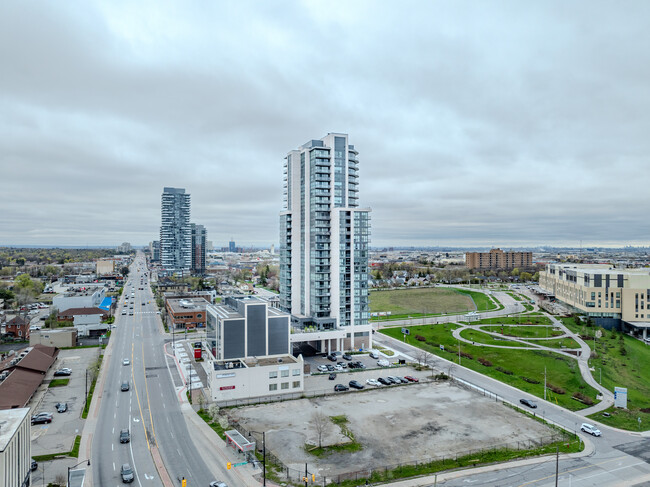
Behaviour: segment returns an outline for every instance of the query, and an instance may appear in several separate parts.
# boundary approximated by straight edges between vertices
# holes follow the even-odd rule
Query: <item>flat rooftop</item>
[[[194,311],[205,310],[207,305],[209,304],[205,299],[201,298],[191,298],[178,298],[168,299],[167,302],[168,306],[171,308],[172,312],[177,313],[187,311]]]
[[[17,408],[11,409],[0,410],[0,452],[4,452],[9,443],[23,420],[27,417],[30,411],[30,408]]]
[[[282,356],[258,358],[250,357],[246,359],[237,359],[218,361],[213,361],[213,367],[215,371],[220,370],[234,370],[242,368],[249,368],[276,365],[291,365],[299,363],[297,359],[290,355],[282,355]]]

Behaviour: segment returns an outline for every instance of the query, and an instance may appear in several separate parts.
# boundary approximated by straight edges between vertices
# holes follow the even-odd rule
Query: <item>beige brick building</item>
[[[539,286],[560,301],[595,320],[597,324],[608,327],[622,325],[626,329],[631,327],[647,338],[647,331],[650,326],[650,269],[620,269],[608,264],[584,264],[565,263],[561,264],[548,264],[540,274]]]
[[[529,268],[533,266],[532,252],[519,252],[511,251],[505,252],[498,248],[485,252],[470,252],[466,253],[466,266],[470,269],[502,269]]]

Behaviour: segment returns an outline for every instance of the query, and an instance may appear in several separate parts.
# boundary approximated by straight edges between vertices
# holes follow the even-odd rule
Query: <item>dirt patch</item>
[[[551,429],[518,413],[512,409],[469,391],[443,383],[428,383],[396,388],[383,388],[374,390],[241,408],[230,410],[230,416],[249,430],[266,431],[266,447],[288,467],[299,469],[309,462],[310,471],[318,471],[321,476],[331,477],[345,472],[390,467],[398,463],[462,454],[510,443],[511,448],[519,442],[535,441],[553,434]],[[305,451],[305,443],[317,444],[317,437],[310,419],[315,411],[319,411],[329,417],[343,415],[347,417],[347,427],[362,447],[359,452],[336,452],[317,458]],[[324,444],[332,445],[344,441],[339,426],[332,424],[325,436]]]

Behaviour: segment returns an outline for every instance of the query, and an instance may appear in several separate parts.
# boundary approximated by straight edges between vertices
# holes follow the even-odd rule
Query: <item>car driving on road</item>
[[[595,426],[588,423],[582,423],[581,427],[581,431],[588,433],[594,436],[599,437],[601,436],[601,433],[599,429]]]
[[[130,387],[129,382],[127,381],[123,381],[121,385],[121,391],[129,391]]]
[[[62,413],[67,411],[68,410],[68,406],[67,403],[63,402],[65,403],[56,403],[55,406],[56,410],[57,408],[57,412]]]
[[[521,398],[523,399],[520,399],[520,403],[527,406],[531,408],[537,408],[537,404],[533,401],[525,398]]]
[[[129,443],[130,441],[130,433],[128,428],[120,430],[120,436],[119,434],[120,443]]]
[[[124,483],[130,483],[134,481],[134,474],[132,469],[129,464],[123,464],[121,467],[120,472],[123,484]]]

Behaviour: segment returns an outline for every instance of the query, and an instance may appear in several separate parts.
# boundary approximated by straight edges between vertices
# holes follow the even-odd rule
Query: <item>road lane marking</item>
[[[142,344],[143,371],[145,383],[147,402],[149,410],[150,419],[154,443],[157,447],[157,442],[155,433],[155,429],[152,417],[152,412],[149,398],[148,387],[148,382],[146,377],[146,373],[144,359],[144,341]]]
[[[151,447],[143,416],[138,392],[137,391],[137,386],[135,382],[134,371],[135,367],[132,367],[132,377],[134,388],[136,393],[136,397],[138,404],[138,406],[143,425],[143,429],[147,443],[148,449],[151,450]],[[132,344],[132,357],[133,359],[134,348],[134,344]]]

